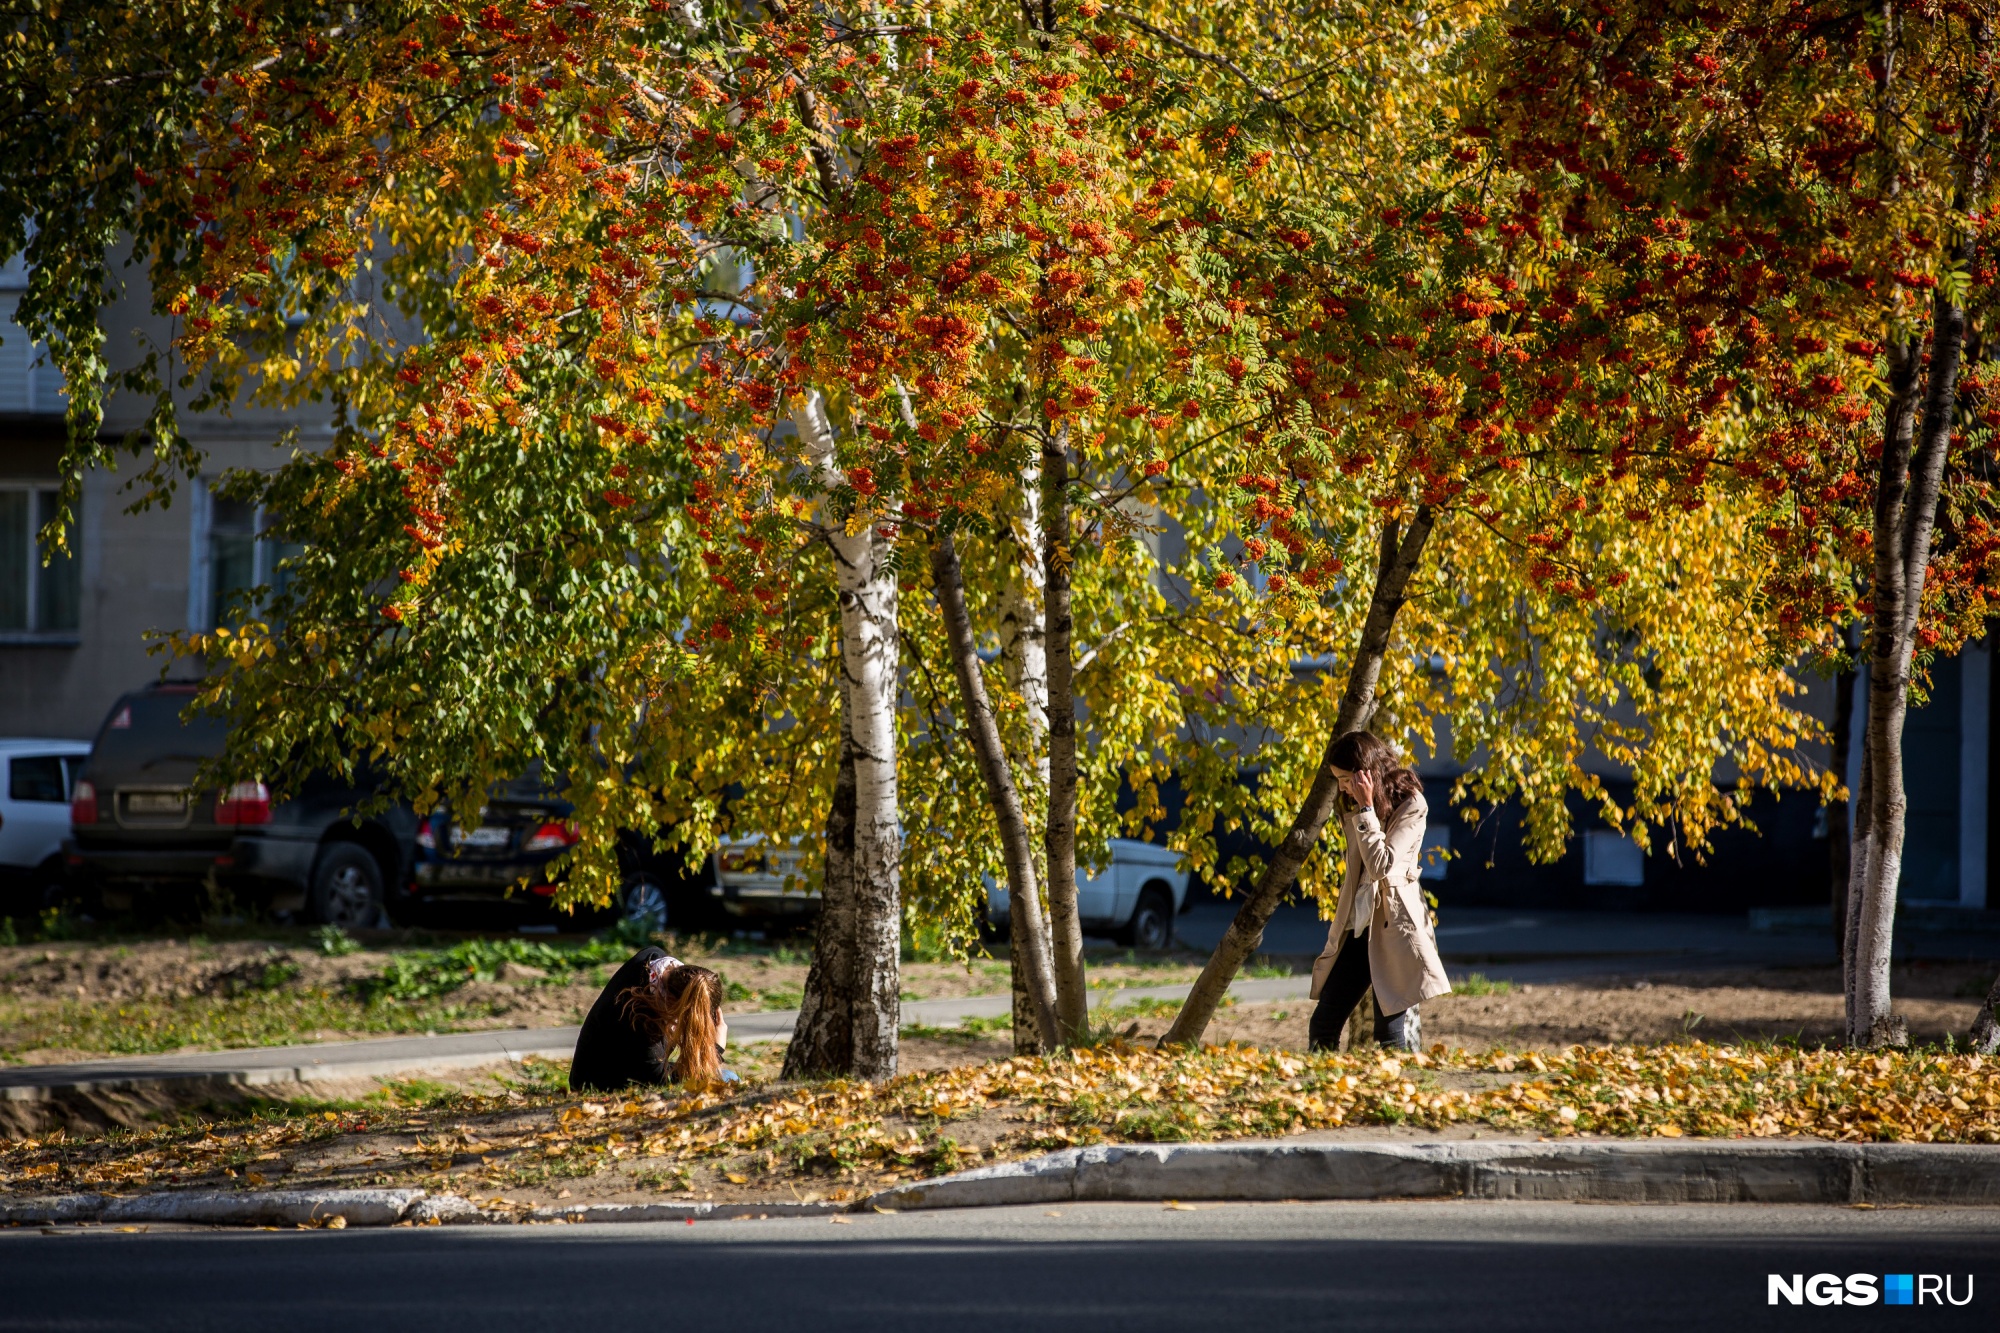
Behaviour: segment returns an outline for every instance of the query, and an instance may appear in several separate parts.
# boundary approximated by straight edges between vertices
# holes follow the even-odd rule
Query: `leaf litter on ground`
[[[532,1191],[598,1176],[624,1190],[852,1199],[900,1181],[1074,1145],[1273,1137],[1342,1127],[1403,1126],[1434,1130],[1466,1125],[1558,1138],[1583,1134],[1643,1137],[1803,1136],[1842,1141],[2000,1143],[2000,1084],[1994,1060],[1938,1050],[1882,1053],[1767,1046],[1572,1047],[1565,1052],[1300,1053],[1238,1045],[1156,1051],[1115,1040],[1047,1057],[1018,1057],[911,1074],[878,1084],[849,1080],[691,1089],[634,1089],[619,1097],[570,1095],[560,1062],[532,1061],[490,1095],[408,1080],[360,1103],[266,1106],[251,1114],[85,1138],[58,1133],[0,1143],[0,1195],[241,1184],[414,1185],[472,1195]]]

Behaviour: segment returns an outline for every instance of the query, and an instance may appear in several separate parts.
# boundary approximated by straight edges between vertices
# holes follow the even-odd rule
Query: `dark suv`
[[[196,790],[192,784],[200,763],[222,752],[225,724],[209,717],[182,719],[196,686],[164,682],[127,694],[113,706],[73,787],[67,867],[72,888],[109,911],[159,912],[203,885],[221,889],[249,905],[277,912],[303,912],[316,921],[351,928],[375,926],[383,910],[388,886],[406,883],[418,824],[414,811],[400,804],[357,820],[350,812],[370,795],[366,790],[330,779],[310,780],[293,799],[275,803],[262,782],[247,782],[219,791]]]
[[[656,853],[650,839],[634,833],[621,834],[618,847],[621,881],[617,902],[602,910],[579,909],[573,918],[551,906],[558,887],[549,864],[577,843],[578,835],[570,820],[574,808],[559,789],[531,773],[492,787],[475,818],[462,818],[443,805],[419,823],[413,868],[406,887],[390,898],[391,912],[401,918],[456,908],[497,907],[504,901],[511,912],[557,923],[573,920],[594,925],[621,918],[650,933],[671,927],[684,931],[711,924],[711,871],[689,875],[678,852]]]

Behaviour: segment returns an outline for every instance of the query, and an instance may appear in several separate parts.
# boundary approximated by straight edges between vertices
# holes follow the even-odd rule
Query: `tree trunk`
[[[1849,1041],[1874,1046],[1904,1043],[1907,1031],[1891,1012],[1893,925],[1907,810],[1902,768],[1902,743],[1911,665],[1941,485],[1950,442],[1967,318],[1946,284],[1939,284],[1933,303],[1930,355],[1925,376],[1921,346],[1912,339],[1891,347],[1892,404],[1908,403],[1924,379],[1922,420],[1914,454],[1907,453],[1910,426],[1908,410],[1889,412],[1888,430],[1902,447],[1884,449],[1875,516],[1874,619],[1870,671],[1869,759],[1873,760],[1869,847],[1852,968],[1855,1003]],[[1968,212],[1983,193],[1995,87],[1989,78],[1970,111],[1960,149],[1963,167],[1954,202],[1954,216]],[[1945,271],[1968,270],[1977,254],[1977,231],[1967,226],[1945,246]],[[1975,30],[1975,49],[1983,58],[1992,47],[1991,30],[1982,23]]]
[[[784,1078],[841,1075],[880,1080],[896,1074],[900,1003],[900,850],[895,723],[899,694],[899,626],[892,544],[868,524],[856,535],[836,526],[824,534],[834,555],[839,607],[842,714],[841,774],[829,820],[825,880],[814,958],[783,1072]],[[795,400],[793,420],[829,490],[838,480],[833,433],[821,398],[815,391]],[[840,808],[851,799],[851,818]]]
[[[1375,1044],[1375,1032],[1377,1004],[1372,987],[1366,991],[1350,1016],[1345,1031],[1344,1051],[1351,1053]]]
[[[1032,792],[1023,808],[1039,821],[1048,784],[1048,677],[1043,622],[1039,466],[1023,468],[1019,493],[1021,511],[1018,532],[1012,524],[1002,529],[1002,543],[1013,555],[1002,589],[999,627],[1002,665],[1009,685],[1023,702],[1028,746],[1018,765],[1022,785]],[[1020,1055],[1044,1054],[1054,1044],[1044,1040],[1037,1016],[1027,950],[1036,950],[1044,960],[1051,957],[1047,917],[1038,898],[1032,934],[1024,938],[1026,919],[1010,915],[1010,970],[1013,994],[1013,1050]],[[1035,847],[1035,884],[1045,883],[1041,862],[1042,847]]]
[[[1848,884],[1840,945],[1841,949],[1846,1041],[1853,1045],[1857,999],[1855,959],[1857,955],[1862,903],[1872,840],[1869,834],[1873,797],[1873,765],[1865,740],[1868,730],[1868,717],[1872,709],[1872,687],[1865,676],[1862,722],[1864,740],[1860,776],[1853,805],[1856,821],[1850,833],[1852,844],[1848,860]]]
[[[1829,886],[1834,949],[1844,968],[1847,957],[1846,939],[1851,858],[1849,802],[1846,798],[1829,802],[1826,812],[1826,826],[1829,854]],[[1854,697],[1858,675],[1850,664],[1836,674],[1835,714],[1829,766],[1844,785],[1852,749],[1851,739],[1854,717]]]
[[[1084,971],[1076,873],[1078,761],[1073,683],[1070,528],[1067,504],[1068,462],[1064,435],[1049,436],[1043,449],[1042,503],[1044,522],[1045,627],[1049,693],[1049,768],[1045,844],[1059,1039],[1066,1044],[1082,1041],[1088,1034],[1088,999]]]
[[[1982,1055],[2000,1054],[2000,977],[1996,977],[1972,1025],[1970,1036],[1970,1044],[1973,1050]]]
[[[1308,793],[1292,825],[1205,966],[1162,1043],[1197,1044],[1240,967],[1260,945],[1266,925],[1334,811],[1338,790],[1331,761],[1332,746],[1342,735],[1365,726],[1374,709],[1375,692],[1390,643],[1392,629],[1433,528],[1434,516],[1428,506],[1420,506],[1405,533],[1395,521],[1385,524],[1371,600],[1338,713]]]
[[[966,607],[962,568],[951,533],[938,535],[930,551],[935,589],[942,612],[966,726],[994,814],[1003,847],[1010,898],[1010,920],[1016,971],[1026,975],[1035,1028],[1044,1048],[1058,1041],[1055,982],[1046,948],[1032,842],[986,689]]]

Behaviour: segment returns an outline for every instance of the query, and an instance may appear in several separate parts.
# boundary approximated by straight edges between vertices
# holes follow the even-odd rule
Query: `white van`
[[[0,915],[32,915],[41,909],[46,892],[58,882],[62,871],[62,842],[69,834],[72,787],[91,749],[88,741],[0,737]]]

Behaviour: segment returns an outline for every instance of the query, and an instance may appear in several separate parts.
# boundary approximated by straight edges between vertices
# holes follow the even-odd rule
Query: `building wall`
[[[97,471],[85,478],[74,547],[82,564],[80,622],[73,635],[0,635],[0,735],[91,738],[116,697],[171,668],[176,675],[190,675],[192,668],[149,651],[149,635],[182,631],[206,612],[189,593],[202,568],[205,485],[227,469],[275,467],[287,455],[272,446],[296,420],[291,414],[245,403],[228,415],[185,414],[181,427],[206,456],[202,480],[182,485],[169,503],[131,513],[130,479],[141,469],[138,460],[122,457],[117,471]],[[35,412],[0,413],[0,482],[56,482],[64,429],[59,398],[38,394]],[[144,293],[128,290],[104,313],[108,357],[114,367],[136,360],[142,345],[165,345],[169,329],[150,313]],[[117,395],[106,406],[104,437],[118,441],[143,421],[143,403]],[[21,342],[13,325],[0,326],[0,355]],[[325,436],[307,430],[305,448],[321,444]]]

